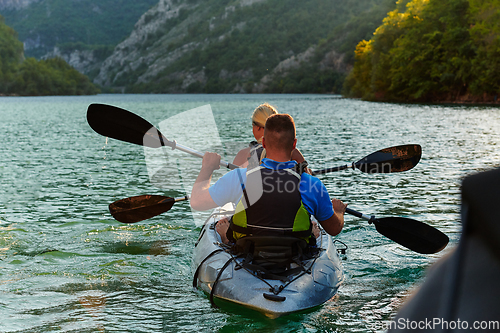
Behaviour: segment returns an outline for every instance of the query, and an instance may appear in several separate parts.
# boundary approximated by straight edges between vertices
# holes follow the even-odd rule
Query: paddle
[[[120,222],[127,223],[133,223],[148,219],[161,214],[171,209],[175,202],[188,200],[190,196],[186,196],[177,198],[167,197],[159,195],[141,195],[139,196],[131,197],[119,200],[114,202],[109,205],[110,212],[114,218]]]
[[[96,132],[104,136],[131,143],[152,148],[158,148],[166,146],[186,152],[194,156],[202,158],[204,154],[185,146],[178,144],[175,140],[171,141],[164,137],[160,131],[145,119],[131,112],[114,106],[102,104],[92,104],[88,106],[87,115],[87,120],[92,129]],[[238,166],[227,162],[221,161],[219,165],[232,169],[238,168]]]
[[[378,219],[373,216],[368,216],[346,207],[346,212],[353,215],[367,220],[375,225],[377,231],[384,236],[413,251],[424,254],[429,254],[441,251],[447,244],[449,240],[445,234],[433,227],[421,222],[409,218],[391,217]],[[116,201],[109,205],[110,211],[113,217],[119,221],[125,223],[135,223],[155,216],[161,214],[170,210],[175,202],[190,199],[187,196],[176,199],[159,195],[141,195],[136,197],[127,198]]]
[[[377,219],[375,216],[369,216],[346,207],[346,213],[368,220],[370,224],[373,223],[379,233],[397,243],[415,252],[423,254],[429,254],[436,253],[445,248],[450,239],[443,233],[437,229],[424,223],[413,219],[398,217],[390,217]]]
[[[314,175],[323,174],[343,170],[351,167],[353,169],[358,169],[366,173],[390,173],[406,171],[411,169],[418,164],[421,157],[422,151],[421,146],[417,144],[410,144],[408,145],[401,145],[382,149],[371,154],[350,165],[346,165],[319,170],[311,172]]]
[[[190,148],[169,140],[163,136],[161,132],[145,119],[129,111],[114,106],[103,104],[92,104],[88,106],[87,116],[87,120],[92,129],[98,133],[104,136],[139,145],[155,148],[166,146],[186,152],[194,156],[202,158],[204,154]],[[353,162],[351,166],[347,165],[314,171],[311,173],[314,175],[322,174],[346,169],[350,167],[360,170],[367,173],[387,173],[407,171],[417,165],[421,157],[421,145],[404,145],[386,148],[373,153],[355,163]],[[221,161],[219,165],[232,169],[238,168],[238,166],[227,162]]]

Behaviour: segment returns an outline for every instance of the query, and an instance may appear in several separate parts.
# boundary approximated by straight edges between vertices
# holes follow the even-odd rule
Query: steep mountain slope
[[[202,92],[208,93],[229,92],[340,92],[345,76],[352,66],[354,49],[360,40],[369,39],[387,13],[395,7],[394,0],[144,0],[137,3],[125,0],[0,0],[0,13],[5,13],[8,21],[17,31],[26,48],[26,54],[44,59],[59,57],[103,87],[112,91],[151,93]],[[152,3],[157,5],[146,11]]]
[[[299,2],[291,0],[160,0],[158,4],[143,15],[128,38],[118,45],[111,56],[106,59],[94,81],[102,86],[118,88],[128,92],[152,92],[156,93],[179,92],[251,92],[268,91],[275,78],[314,60],[317,65],[336,73],[346,73],[348,69],[342,54],[331,50],[318,55],[318,43],[326,40],[334,29],[346,25],[350,20],[387,1],[381,0],[303,0]],[[330,83],[327,92],[339,83]],[[337,40],[346,36],[337,36]],[[343,77],[339,76],[338,80],[342,81]]]
[[[92,84],[87,76],[83,75],[59,58],[38,61],[33,58],[25,59],[23,51],[23,45],[18,39],[17,33],[11,28],[4,24],[4,19],[0,14],[0,96],[9,95],[71,95],[94,94],[98,93],[99,89]]]
[[[138,1],[118,0],[79,0],[75,1],[61,0],[0,0],[0,14],[5,17],[5,23],[18,32],[20,40],[24,43],[26,56],[33,56],[39,58],[53,50],[55,46],[63,47],[69,43],[79,43],[78,48],[81,49],[90,45],[109,45],[113,47],[129,35],[134,25],[142,14],[159,1],[157,0],[142,0]],[[75,48],[75,45],[69,47]]]

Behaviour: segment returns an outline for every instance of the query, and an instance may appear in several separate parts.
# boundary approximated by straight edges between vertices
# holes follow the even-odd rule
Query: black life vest
[[[248,235],[259,236],[292,236],[309,240],[312,227],[310,216],[302,202],[299,187],[301,175],[293,169],[272,170],[261,166],[247,170],[247,182],[243,189],[243,195],[236,208],[236,212],[231,219],[229,238],[235,240]]]

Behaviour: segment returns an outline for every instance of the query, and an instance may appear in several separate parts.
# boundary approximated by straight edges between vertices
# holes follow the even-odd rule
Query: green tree
[[[23,45],[17,38],[17,33],[11,28],[5,25],[3,17],[0,15],[0,94],[5,92],[8,88],[12,75],[16,68],[23,58]]]
[[[376,29],[370,41],[362,40],[355,49],[355,65],[345,81],[343,91],[346,96],[368,99],[385,99],[391,84],[390,79],[387,75],[390,69],[391,56],[389,53],[393,46],[396,40],[406,32],[406,28],[405,21],[408,16],[405,12],[408,1],[402,0],[398,0],[396,9],[388,13],[381,26]]]
[[[404,27],[405,33],[398,38],[389,52],[390,59],[390,69],[388,77],[390,84],[388,91],[389,95],[392,99],[419,100],[452,99],[466,92],[468,83],[472,80],[471,71],[471,60],[475,54],[468,30],[468,0],[447,0],[445,1],[412,1],[405,13]]]
[[[57,58],[39,61],[33,58],[27,58],[20,66],[15,78],[10,92],[22,95],[36,96],[45,95],[85,95],[98,93],[99,91],[90,81],[86,76],[77,71],[69,65],[61,58]]]
[[[373,90],[371,86],[373,65],[372,66],[373,41],[362,40],[357,46],[355,52],[355,65],[347,77],[344,85],[343,94],[349,97],[361,98],[370,100],[373,99]]]
[[[471,83],[471,92],[476,95],[484,93],[495,95],[499,94],[500,90],[500,0],[494,0],[487,1],[477,0],[470,0],[471,23],[471,27],[470,31],[472,39],[477,48],[477,56],[472,62],[472,72],[481,74]]]

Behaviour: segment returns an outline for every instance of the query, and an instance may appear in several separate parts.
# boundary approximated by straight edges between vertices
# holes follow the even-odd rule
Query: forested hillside
[[[285,0],[152,0],[133,2],[122,0],[81,0],[77,1],[49,0],[0,0],[0,10],[8,15],[32,54],[61,57],[107,91],[134,93],[238,93],[264,92],[281,93],[340,93],[370,100],[425,102],[497,102],[500,89],[500,0]],[[18,89],[30,94],[45,93],[28,87],[27,80],[42,82],[47,75],[34,75],[36,71],[42,72],[47,68],[61,70],[64,66],[60,59],[36,62],[33,58],[23,62],[22,47],[11,28],[2,27],[0,75],[3,93]]]
[[[346,81],[345,92],[348,96],[359,97],[371,100],[446,102],[498,102],[497,95],[500,91],[500,0],[398,0],[397,9],[390,12],[370,40],[360,42],[356,48],[354,69]]]
[[[394,0],[155,0],[133,2],[122,0],[82,0],[76,1],[50,0],[0,0],[0,13],[7,15],[7,20],[19,33],[27,49],[26,54],[44,58],[61,57],[75,68],[108,91],[151,93],[192,92],[216,93],[225,92],[273,92],[277,93],[340,92],[345,78],[353,64],[354,49],[359,41],[370,37],[387,13],[395,8]]]
[[[33,58],[24,59],[23,50],[23,45],[17,38],[17,33],[11,28],[5,25],[3,17],[0,15],[0,95],[73,95],[94,94],[100,91],[90,82],[86,76],[80,73],[70,66],[63,60],[59,58],[39,61]]]
[[[0,5],[0,14],[5,17],[6,24],[18,32],[20,40],[24,42],[26,55],[38,58],[53,50],[55,46],[65,49],[78,47],[79,49],[86,48],[103,50],[106,46],[108,50],[107,56],[111,53],[113,47],[129,35],[138,19],[152,6],[158,3],[158,0],[142,0],[138,1],[122,0],[80,0],[76,1],[60,0],[31,0],[27,1],[11,0],[1,0]]]

